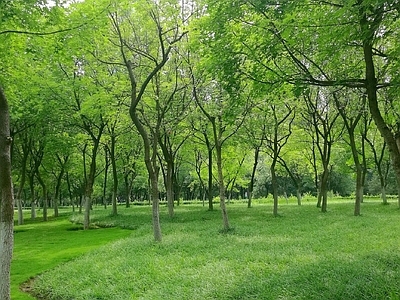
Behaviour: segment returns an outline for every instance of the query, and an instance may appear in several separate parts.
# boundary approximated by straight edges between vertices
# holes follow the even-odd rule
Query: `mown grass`
[[[35,298],[26,293],[21,290],[21,285],[41,273],[80,256],[100,246],[130,235],[131,231],[125,230],[118,228],[101,229],[85,231],[81,230],[81,226],[73,224],[69,221],[71,214],[67,210],[63,210],[59,218],[50,218],[50,222],[42,222],[42,218],[40,214],[35,220],[30,220],[27,212],[25,218],[25,224],[14,227],[14,248],[13,259],[11,269],[11,295],[13,300],[29,300]],[[25,285],[25,289],[29,289],[29,285]],[[49,214],[53,213],[49,210]]]
[[[107,245],[44,273],[35,280],[34,291],[46,299],[244,299],[400,299],[400,240],[398,236],[400,229],[400,213],[395,204],[385,206],[376,201],[367,201],[363,204],[361,217],[352,216],[353,206],[351,202],[330,203],[328,213],[322,214],[314,206],[314,201],[299,207],[291,203],[280,205],[281,217],[272,217],[270,204],[257,204],[251,209],[247,209],[244,204],[232,204],[228,207],[230,220],[235,229],[228,234],[220,234],[221,216],[219,210],[209,211],[198,205],[176,207],[176,218],[169,220],[165,207],[161,208],[162,217],[163,243],[155,243],[151,234],[150,207],[120,208],[118,217],[111,218],[106,211],[96,210],[93,214],[93,221],[99,225],[134,228],[132,236]]]

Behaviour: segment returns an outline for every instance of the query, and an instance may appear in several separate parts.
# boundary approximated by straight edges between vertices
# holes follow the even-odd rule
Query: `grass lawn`
[[[13,300],[21,300],[36,299],[20,290],[21,284],[43,272],[79,256],[103,245],[130,235],[131,231],[118,228],[99,229],[87,231],[78,230],[81,226],[74,225],[69,220],[71,213],[62,210],[60,218],[55,219],[51,217],[49,222],[42,222],[41,215],[35,220],[31,221],[26,213],[24,225],[14,227],[14,250],[11,273],[11,295]]]
[[[53,268],[56,264],[71,259],[56,258],[57,248],[70,254],[69,247],[89,245],[100,239],[110,241],[118,238],[117,234],[125,231],[113,229],[68,232],[66,221],[61,221],[59,225],[37,228],[42,234],[32,230],[29,240],[18,240],[18,236],[28,232],[16,233],[16,251],[14,264],[19,261],[19,251],[25,253],[27,268],[31,269],[31,276],[51,267],[34,281],[34,291],[47,299],[179,299],[400,299],[400,212],[395,203],[384,206],[377,201],[367,200],[362,205],[362,217],[353,217],[353,203],[348,201],[329,202],[328,213],[321,214],[312,201],[300,207],[291,202],[288,204],[282,201],[279,218],[272,217],[272,203],[255,203],[253,208],[249,209],[242,202],[228,205],[229,218],[234,231],[223,235],[219,231],[222,225],[220,210],[208,211],[200,205],[188,205],[176,207],[176,218],[169,220],[165,206],[161,208],[163,237],[163,243],[153,243],[150,207],[119,208],[119,216],[112,218],[108,216],[109,212],[99,208],[93,212],[93,222],[105,226],[119,226],[133,229],[130,236],[100,247],[82,256]],[[38,271],[34,264],[41,261],[53,260]],[[61,240],[65,234],[77,234],[75,238]],[[50,246],[50,241],[57,239],[58,247]],[[32,254],[30,246],[38,249]],[[25,269],[20,265],[20,273]]]

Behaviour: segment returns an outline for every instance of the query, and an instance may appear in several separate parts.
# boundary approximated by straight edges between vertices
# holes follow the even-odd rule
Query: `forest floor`
[[[80,223],[82,216],[77,214],[47,223],[39,222],[16,227],[14,260],[12,265],[13,299],[34,299],[22,295],[16,286],[41,273],[28,287],[44,299],[214,299],[400,299],[400,238],[400,211],[394,201],[389,205],[382,205],[379,200],[366,199],[362,206],[362,216],[353,217],[353,204],[349,199],[329,201],[327,213],[321,213],[313,201],[304,201],[302,206],[283,201],[279,207],[280,217],[273,217],[271,202],[255,201],[253,208],[249,209],[241,202],[230,203],[227,208],[233,230],[227,234],[219,232],[222,226],[221,213],[216,204],[213,212],[200,205],[182,205],[175,208],[175,218],[169,219],[166,207],[161,206],[161,221],[163,240],[160,244],[153,241],[151,218],[151,208],[147,206],[118,207],[118,216],[110,217],[110,209],[95,208],[91,214],[94,227],[113,227],[86,231],[80,230],[80,226],[69,223],[68,218]]]

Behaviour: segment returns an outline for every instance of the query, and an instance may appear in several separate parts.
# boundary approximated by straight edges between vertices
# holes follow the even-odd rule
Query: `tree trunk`
[[[103,193],[102,197],[103,201],[104,209],[107,209],[107,196],[106,198],[107,191],[108,173],[109,164],[108,153],[107,147],[104,148],[105,160],[105,168],[104,172],[103,189]]]
[[[137,114],[135,107],[131,106],[130,111],[130,115],[132,120],[139,132],[142,138],[144,146],[144,157],[146,168],[148,172],[150,183],[150,194],[152,202],[152,212],[153,232],[155,241],[160,242],[162,241],[162,236],[160,223],[159,216],[159,197],[158,184],[159,166],[157,166],[157,144],[159,131],[156,129],[151,141],[146,131]]]
[[[61,165],[61,169],[59,175],[57,176],[57,180],[55,192],[54,201],[54,217],[58,217],[59,215],[58,207],[60,194],[61,194],[61,185],[62,179],[64,175],[65,171],[65,165],[68,159],[67,157],[64,161],[64,162],[60,159],[62,158],[58,158],[59,161]]]
[[[124,174],[125,192],[125,198],[126,196],[125,202],[126,200],[125,204],[126,208],[129,208],[130,206],[131,200],[132,184],[133,180],[129,180],[129,174]]]
[[[362,173],[362,168],[359,164],[356,168],[357,168],[356,175],[356,195],[354,212],[354,216],[360,216],[361,214],[361,204],[363,200],[363,192]]]
[[[256,147],[254,150],[254,159],[253,168],[251,171],[251,175],[249,187],[248,192],[249,192],[247,196],[248,196],[247,203],[247,208],[250,208],[252,203],[251,202],[251,201],[253,198],[254,183],[254,179],[256,175],[258,160],[258,158],[260,154],[260,147]]]
[[[10,135],[9,110],[7,100],[0,86],[0,194],[0,275],[0,299],[5,300],[11,300],[10,289],[10,270],[13,248],[13,222],[14,211],[13,204],[14,204],[12,183],[11,170],[11,156],[10,149],[12,141]]]
[[[151,183],[152,208],[152,217],[153,229],[154,237],[155,241],[161,242],[162,240],[162,236],[160,223],[159,216],[159,201],[158,180],[158,169],[156,169],[156,171],[152,174],[150,179]]]
[[[173,162],[169,161],[167,161],[167,165],[166,184],[167,202],[169,217],[172,218],[174,217],[174,203],[173,184],[173,171],[174,173],[173,166]]]
[[[275,168],[276,159],[271,165],[271,179],[273,194],[273,213],[274,217],[277,217],[278,215],[278,187]]]
[[[85,230],[89,229],[90,221],[90,211],[92,207],[92,196],[96,170],[96,158],[100,141],[100,139],[102,132],[100,129],[98,138],[94,139],[93,140],[94,143],[92,151],[91,162],[90,167],[89,176],[86,181],[85,193],[84,198],[85,202],[84,223],[84,230]]]
[[[117,203],[118,183],[118,177],[117,170],[115,153],[116,141],[116,137],[113,131],[111,138],[111,144],[110,157],[112,169],[113,178],[113,182],[112,203],[112,215],[115,216],[118,214],[117,209]]]
[[[47,221],[48,220],[47,213],[47,200],[48,202],[47,195],[47,189],[45,184],[40,175],[39,170],[37,170],[37,178],[42,188],[43,205],[42,210],[43,208],[43,221]]]
[[[24,223],[23,216],[22,197],[22,193],[25,185],[27,173],[27,164],[29,153],[29,152],[31,145],[31,139],[27,137],[26,133],[23,138],[23,141],[21,146],[22,150],[21,171],[21,177],[18,191],[17,195],[18,217],[18,225],[22,225]]]
[[[218,141],[216,144],[217,164],[218,174],[219,188],[220,204],[223,222],[223,231],[227,233],[230,229],[230,227],[228,217],[225,200],[225,187],[223,174],[222,165],[222,151],[221,144],[220,146]]]
[[[365,66],[366,86],[369,108],[373,119],[377,127],[384,139],[388,147],[394,171],[395,171],[397,184],[400,186],[400,151],[397,145],[395,137],[383,118],[378,104],[377,93],[377,82],[373,57],[373,52],[374,26],[371,27],[367,18],[366,13],[364,13],[360,22],[361,28],[365,30],[365,37],[363,41],[363,47]],[[400,194],[399,196],[398,204],[400,208]]]
[[[328,167],[326,166],[324,166],[324,170],[322,174],[320,186],[320,192],[319,194],[321,198],[321,212],[325,213],[326,211],[327,213],[327,198],[329,173]]]
[[[297,194],[296,192],[297,200],[297,202],[300,207],[302,204],[302,196],[300,187],[299,186],[296,190]]]
[[[26,165],[28,157],[29,151],[23,151],[23,156],[21,164],[21,168],[22,168],[21,172],[21,176],[20,183],[17,195],[18,216],[18,225],[22,225],[24,223],[23,216],[22,198],[22,194],[24,187],[26,179]]]
[[[208,188],[207,192],[209,208],[210,211],[213,211],[213,147],[212,147],[208,138],[206,134],[204,134],[205,139],[208,152]]]

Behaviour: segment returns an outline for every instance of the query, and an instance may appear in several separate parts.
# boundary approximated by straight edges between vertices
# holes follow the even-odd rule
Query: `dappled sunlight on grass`
[[[11,271],[12,299],[14,300],[35,299],[27,294],[20,291],[20,285],[30,279],[30,278],[90,251],[110,242],[131,235],[130,231],[115,228],[111,229],[91,230],[88,231],[78,230],[82,227],[71,223],[68,219],[71,213],[64,213],[58,218],[53,218],[48,222],[44,222],[39,218],[34,220],[26,219],[25,224],[14,227],[14,238],[15,242],[13,259]]]

